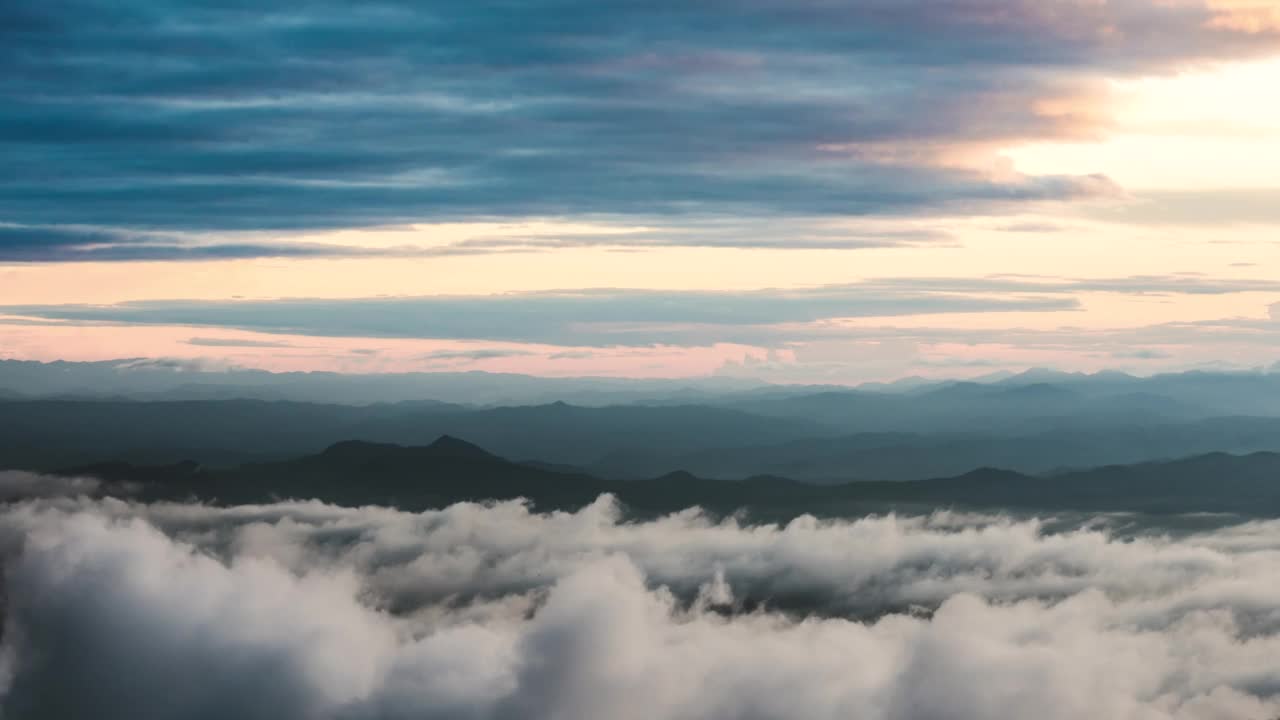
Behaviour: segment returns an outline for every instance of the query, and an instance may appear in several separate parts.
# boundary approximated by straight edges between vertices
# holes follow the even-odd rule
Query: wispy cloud
[[[118,262],[141,261],[208,261],[258,258],[418,258],[486,254],[511,251],[520,247],[470,247],[463,245],[425,246],[405,245],[381,247],[293,240],[286,236],[269,239],[255,237],[247,240],[234,234],[220,234],[213,236],[165,233],[140,233],[108,229],[58,226],[28,226],[0,224],[0,262]],[[537,248],[522,248],[528,252]]]
[[[419,355],[419,359],[430,361],[453,361],[472,362],[482,360],[517,357],[527,357],[536,354],[529,350],[506,348],[479,348],[475,349],[440,350]]]
[[[572,346],[710,345],[718,342],[775,346],[779,343],[866,335],[871,327],[849,328],[830,321],[854,318],[885,318],[962,313],[1057,312],[1077,310],[1082,294],[1099,293],[1136,297],[1280,293],[1280,281],[1224,278],[1187,274],[1088,279],[1017,276],[910,278],[886,278],[833,286],[743,291],[670,291],[627,289],[587,289],[496,294],[376,298],[200,301],[192,300],[157,300],[105,305],[0,306],[4,314],[63,322],[216,327],[262,332],[317,336],[482,340]],[[955,330],[933,335],[981,340],[983,331]],[[893,328],[901,340],[914,340],[923,330]],[[1053,331],[1012,330],[1008,338],[1023,334],[1048,337]],[[463,358],[440,356],[437,361]]]
[[[778,335],[768,326],[808,324],[845,317],[885,317],[942,313],[1059,311],[1077,309],[1078,302],[1059,287],[1036,292],[1032,284],[1002,283],[988,288],[980,282],[956,281],[922,286],[878,282],[813,288],[746,291],[668,291],[621,289],[590,289],[474,296],[436,296],[393,298],[248,300],[236,301],[145,301],[106,306],[34,306],[2,308],[8,314],[76,322],[204,326],[301,335],[486,340],[589,346],[676,344],[710,344],[714,342],[745,342]],[[808,332],[793,327],[787,334],[803,338]]]
[[[185,341],[189,345],[204,347],[229,348],[244,347],[242,348],[278,348],[297,347],[291,343],[281,341],[263,340],[244,338],[192,337]]]
[[[1081,210],[1088,217],[1113,222],[1160,226],[1222,227],[1236,225],[1252,225],[1273,226],[1280,225],[1280,188],[1253,188],[1247,189],[1145,191],[1136,195],[1130,202],[1098,204]]]

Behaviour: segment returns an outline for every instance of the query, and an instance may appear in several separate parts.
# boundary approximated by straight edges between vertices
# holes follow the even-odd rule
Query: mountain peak
[[[680,484],[682,485],[699,482],[699,478],[687,471],[681,470],[675,470],[667,473],[653,480],[653,482],[660,482]]]
[[[427,447],[434,455],[457,458],[486,459],[496,459],[496,457],[479,446],[453,436],[445,434],[441,436]]]

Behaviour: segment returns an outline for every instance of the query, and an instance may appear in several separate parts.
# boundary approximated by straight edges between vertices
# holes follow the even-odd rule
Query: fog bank
[[[629,522],[608,497],[576,513],[537,514],[520,503],[464,504],[420,514],[299,502],[225,508],[69,496],[10,503],[0,515],[7,593],[3,650],[4,718],[96,717],[103,706],[130,718],[817,718],[857,717],[896,720],[1020,718],[1271,718],[1280,709],[1280,523],[1254,522],[1174,535],[1116,530],[1124,518],[1098,518],[1077,528],[1045,530],[1057,521],[949,514],[823,522],[805,517],[784,526],[716,522],[693,510],[650,522]]]

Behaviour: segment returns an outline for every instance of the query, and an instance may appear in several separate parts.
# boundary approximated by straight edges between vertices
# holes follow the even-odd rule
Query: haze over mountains
[[[125,397],[154,400],[257,399],[346,404],[361,404],[424,400],[490,405],[546,403],[560,401],[591,405],[663,398],[677,399],[690,393],[714,393],[761,387],[761,382],[728,378],[714,378],[695,380],[653,380],[603,377],[581,378],[556,378],[527,375],[478,372],[445,372],[346,374],[330,372],[279,372],[228,368],[192,362],[137,358],[94,362],[0,360],[0,395],[31,398],[50,397],[87,398]]]
[[[190,462],[159,466],[107,463],[61,469],[57,476],[91,478],[105,482],[107,492],[152,501],[197,499],[227,505],[265,503],[282,498],[308,498],[345,506],[380,505],[420,511],[464,502],[527,499],[540,511],[581,509],[606,493],[619,499],[629,510],[649,517],[697,507],[724,514],[746,510],[754,519],[789,519],[806,514],[847,517],[879,512],[928,510],[942,507],[984,510],[1115,512],[1176,514],[1201,512],[1259,516],[1280,515],[1280,453],[1256,453],[1246,456],[1212,453],[1174,461],[1115,466],[1034,477],[995,468],[980,468],[956,477],[900,482],[868,481],[816,485],[764,474],[736,481],[701,478],[685,471],[631,481],[610,480],[529,463],[514,463],[458,438],[443,436],[427,446],[412,447],[352,441],[335,444],[316,454],[288,460],[209,470]]]
[[[464,438],[504,457],[619,479],[652,477],[681,470],[705,477],[738,478],[767,474],[814,482],[922,479],[958,475],[980,467],[997,467],[1028,474],[1172,459],[1213,452],[1246,453],[1280,450],[1280,374],[1196,372],[1140,378],[1117,373],[1087,375],[1034,371],[984,382],[911,382],[867,388],[825,388],[711,383],[684,389],[672,381],[562,380],[478,373],[457,375],[353,376],[245,371],[212,372],[144,363],[33,363],[0,361],[0,464],[8,468],[51,469],[111,460],[161,464],[189,460],[215,466],[284,459],[314,453],[343,440],[424,446],[443,434]],[[337,402],[377,387],[366,403]],[[541,402],[557,391],[574,401]],[[496,401],[505,397],[525,398],[528,404]]]
[[[835,385],[775,385],[756,380],[716,376],[680,379],[597,377],[568,378],[481,372],[445,372],[346,374],[330,372],[277,372],[232,368],[186,361],[137,358],[94,362],[0,360],[0,396],[19,398],[125,398],[154,400],[257,399],[357,405],[426,400],[484,406],[541,404],[561,402],[590,406],[633,403],[682,404],[709,399],[725,402],[735,401],[761,408],[800,397],[814,400],[808,411],[846,395],[927,395],[944,405],[962,405],[968,396],[1007,388],[1013,391],[1003,399],[1011,403],[1056,393],[1065,399],[1111,398],[1113,402],[1173,411],[1186,404],[1182,411],[1203,414],[1280,414],[1280,401],[1273,391],[1280,388],[1280,366],[1243,371],[1196,371],[1140,376],[1115,371],[1072,373],[1036,368],[1016,374],[996,373],[976,381],[934,380],[912,376],[892,382],[868,382],[855,387]]]

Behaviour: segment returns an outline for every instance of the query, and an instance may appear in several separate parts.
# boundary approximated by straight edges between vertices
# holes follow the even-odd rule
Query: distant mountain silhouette
[[[818,422],[830,428],[850,432],[979,432],[1005,434],[1142,423],[1188,421],[1223,414],[1243,414],[1264,403],[1270,410],[1256,414],[1276,414],[1280,409],[1280,402],[1252,400],[1220,414],[1176,396],[1139,391],[1145,386],[1136,382],[1128,386],[1033,383],[1012,385],[956,382],[919,388],[904,394],[850,390],[745,398],[730,402],[732,407],[757,414]],[[1205,401],[1204,395],[1196,395],[1197,401]],[[1257,384],[1256,391],[1268,385]]]
[[[0,467],[48,468],[110,459],[140,463],[169,463],[190,457],[212,465],[284,459],[320,450],[343,438],[419,446],[441,435],[468,438],[504,456],[583,466],[610,452],[652,449],[667,453],[751,443],[768,444],[827,433],[820,425],[808,421],[755,415],[735,409],[689,405],[582,407],[562,403],[477,409],[437,403],[403,403],[357,406],[252,400],[218,400],[159,402],[62,400],[0,401]]]
[[[1258,516],[1280,516],[1280,453],[1259,453],[1243,456],[1213,453],[1167,462],[1111,466],[1039,478],[997,468],[983,468],[952,477],[908,482],[865,481],[830,485],[805,484],[777,476],[757,476],[739,481],[706,479],[679,470],[648,480],[618,481],[510,462],[463,440],[445,436],[426,446],[413,447],[353,441],[337,443],[319,453],[287,461],[252,464],[226,470],[208,469],[190,463],[162,466],[143,466],[115,463],[67,468],[61,474],[98,476],[113,483],[134,483],[136,492],[147,499],[196,497],[222,503],[261,502],[281,498],[312,498],[346,505],[381,504],[416,510],[459,502],[526,498],[540,509],[580,507],[609,492],[640,514],[667,513],[695,505],[726,514],[743,508],[758,517],[783,518],[805,513],[828,515],[899,509],[915,510],[953,506],[992,509],[1122,511],[1163,513],[1227,512]]]
[[[464,438],[503,458],[532,462],[541,469],[620,479],[650,478],[680,469],[705,477],[741,477],[763,474],[837,484],[859,479],[910,480],[954,476],[984,465],[1032,474],[1160,460],[1215,451],[1242,453],[1280,450],[1280,373],[1188,373],[1139,379],[1119,373],[1077,374],[1039,370],[987,381],[886,384],[878,391],[845,388],[765,386],[717,394],[667,395],[644,395],[646,404],[583,405],[564,402],[478,407],[423,400],[355,405],[244,399],[141,401],[134,399],[0,400],[0,467],[42,470],[103,461],[166,465],[186,459],[221,467],[285,460],[316,453],[342,439],[420,447],[442,435]],[[135,373],[161,381],[160,369],[110,364],[0,362],[0,377],[18,387],[63,387],[62,374],[85,381],[142,382]],[[235,376],[259,389],[347,379],[258,372]],[[486,382],[534,383],[534,379],[463,374],[419,379],[437,388]],[[350,387],[391,388],[412,378],[354,378]],[[578,389],[615,387],[608,382],[580,381]],[[214,382],[207,376],[168,369],[163,372]],[[625,382],[617,388],[649,387]]]
[[[375,462],[402,452],[410,452],[425,458],[457,459],[496,462],[506,462],[472,443],[447,435],[443,435],[429,445],[421,448],[406,448],[393,444],[362,441],[344,441],[333,444],[320,453],[320,457],[337,462]]]
[[[909,480],[952,476],[986,464],[1030,474],[1045,474],[1105,465],[1148,462],[1219,451],[1241,454],[1280,449],[1280,418],[1219,418],[1183,423],[1156,423],[1038,431],[1025,434],[876,432],[833,437],[810,438],[769,444],[706,449],[689,452],[613,452],[586,466],[587,471],[608,477],[648,477],[679,468],[704,476],[735,477],[765,472],[811,482],[838,483],[858,479]]]
[[[475,459],[499,459],[478,446],[448,435],[443,435],[427,447],[429,450],[441,457],[461,457]]]

